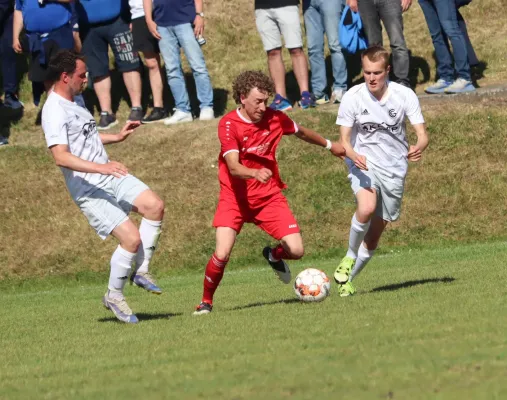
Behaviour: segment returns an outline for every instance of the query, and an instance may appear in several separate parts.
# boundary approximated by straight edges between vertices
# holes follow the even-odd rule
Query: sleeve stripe
[[[230,149],[232,150],[229,150],[225,152],[224,151],[223,157],[224,157],[228,154],[232,152],[236,152],[239,153],[239,150],[235,149]]]

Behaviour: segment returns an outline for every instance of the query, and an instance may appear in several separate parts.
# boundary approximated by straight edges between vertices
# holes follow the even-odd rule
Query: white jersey
[[[408,166],[407,156],[409,147],[405,130],[405,117],[408,117],[412,125],[425,123],[416,94],[410,89],[402,85],[389,81],[387,91],[381,101],[377,100],[368,89],[366,83],[359,84],[347,91],[343,97],[338,112],[337,125],[353,128],[351,138],[351,144],[357,153],[366,157],[368,166],[373,168],[388,178],[405,178]],[[349,167],[353,165],[352,160],[346,159]]]
[[[142,17],[146,16],[145,15],[143,4],[143,0],[129,0],[129,4],[131,12],[131,18],[134,19]]]
[[[110,162],[97,130],[94,118],[86,108],[79,106],[74,102],[69,101],[52,91],[49,95],[42,111],[42,125],[48,148],[57,145],[68,145],[70,153],[84,160],[101,164]],[[94,192],[107,184],[114,176],[94,173],[77,172],[61,166],[69,193],[75,201]]]

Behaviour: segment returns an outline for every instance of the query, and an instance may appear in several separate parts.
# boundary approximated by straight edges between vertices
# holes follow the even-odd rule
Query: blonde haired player
[[[417,96],[411,89],[388,80],[389,70],[389,54],[382,46],[372,46],[362,53],[362,64],[365,82],[350,89],[344,96],[339,108],[337,122],[340,127],[341,143],[345,149],[349,171],[349,178],[357,203],[356,211],[352,219],[347,253],[335,270],[334,279],[339,285],[340,296],[347,296],[356,293],[351,281],[366,265],[373,255],[383,232],[387,224],[399,218],[405,180],[409,161],[417,162],[428,145],[428,136]],[[417,144],[410,146],[405,133],[405,116],[414,127],[417,137]]]

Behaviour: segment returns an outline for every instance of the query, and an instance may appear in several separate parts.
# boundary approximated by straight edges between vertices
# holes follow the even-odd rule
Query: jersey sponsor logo
[[[254,146],[246,149],[246,152],[249,153],[253,153],[262,154],[268,152],[270,146],[270,142],[268,142],[258,146]]]
[[[362,115],[369,115],[369,113],[367,109],[364,109],[361,114]]]
[[[395,124],[391,125],[384,122],[380,123],[381,124],[370,122],[366,123],[361,124],[361,128],[364,132],[373,133],[380,131],[386,131],[393,134],[397,133],[400,129],[400,125],[399,124]]]
[[[86,139],[96,131],[96,124],[95,120],[91,119],[91,120],[83,125],[82,129],[82,133],[85,137]]]
[[[395,118],[397,114],[394,109],[390,109],[388,112],[388,113],[391,118]]]

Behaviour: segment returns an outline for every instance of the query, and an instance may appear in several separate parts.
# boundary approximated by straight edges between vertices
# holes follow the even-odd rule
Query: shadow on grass
[[[435,278],[418,280],[414,280],[388,285],[383,286],[372,289],[369,293],[385,291],[393,291],[397,290],[425,284],[434,283],[450,283],[456,280],[452,277],[443,277],[441,278]]]
[[[227,311],[233,311],[251,308],[254,307],[259,307],[271,305],[282,304],[300,303],[300,300],[299,300],[295,298],[290,298],[292,299],[286,299],[269,302],[260,302],[252,303],[227,309]]]
[[[135,315],[137,316],[140,322],[152,320],[165,319],[169,319],[176,316],[181,316],[184,314],[182,313],[161,313],[157,314],[141,313],[136,313]],[[98,319],[98,322],[114,322],[123,323],[116,318],[114,317],[105,317],[107,318],[102,318]]]

